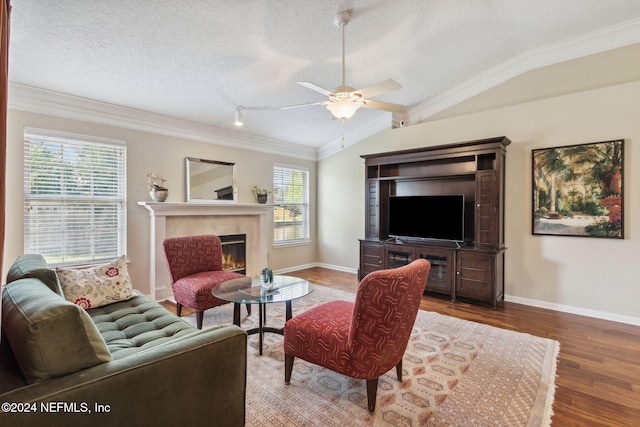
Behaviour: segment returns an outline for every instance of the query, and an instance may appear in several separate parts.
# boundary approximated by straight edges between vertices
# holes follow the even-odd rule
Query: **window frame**
[[[277,247],[307,244],[311,242],[310,231],[311,204],[310,201],[310,178],[311,176],[309,168],[297,165],[283,164],[275,163],[273,169],[273,201],[274,205],[273,232],[273,245]],[[276,230],[280,221],[277,221],[276,208],[289,205],[297,205],[302,206],[306,214],[301,224],[304,228],[303,237],[290,239],[284,239],[278,240],[276,237]],[[276,183],[277,174],[276,169],[290,170],[288,171],[303,172],[305,175],[305,184],[303,197],[303,201],[284,202],[277,200],[277,188],[282,185],[282,182]],[[297,222],[293,220],[294,226]]]
[[[24,213],[23,235],[24,251],[43,255],[50,266],[76,266],[93,265],[110,261],[126,253],[127,247],[127,147],[126,141],[57,131],[25,127],[23,133],[24,141],[23,145]],[[67,155],[75,149],[90,146],[94,147],[93,155],[100,155],[100,149],[107,148],[111,153],[92,159],[90,166],[80,169],[90,173],[90,190],[71,192],[64,190],[56,192],[53,185],[50,194],[36,194],[36,188],[32,181],[32,166],[47,165],[46,161],[39,163],[30,155],[35,146],[45,144],[58,145],[64,159],[68,159]],[[103,241],[90,240],[86,245],[74,243],[72,237],[82,235],[73,231],[71,222],[65,216],[82,215],[93,223],[105,224],[104,229]],[[48,245],[50,249],[53,240],[50,235],[47,239],[47,231],[31,228],[44,218],[30,212],[37,205],[46,206],[42,215],[51,215],[53,224],[58,228],[62,242],[72,241],[67,245],[61,244],[59,252],[42,249]],[[96,174],[96,159],[112,164],[108,167],[99,171],[103,174]],[[63,187],[65,174],[61,170],[56,170],[53,176]],[[109,194],[100,194],[99,186],[104,187]],[[84,254],[80,256],[73,254],[74,247]],[[117,178],[115,183],[107,179],[112,175]],[[55,161],[48,164],[55,168]],[[45,193],[48,188],[46,186],[41,190]],[[88,249],[86,255],[81,251]]]

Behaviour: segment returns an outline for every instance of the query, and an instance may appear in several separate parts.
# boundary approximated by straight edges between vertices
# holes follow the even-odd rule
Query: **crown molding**
[[[9,82],[8,107],[13,109],[111,126],[168,136],[189,139],[202,142],[274,154],[286,153],[290,156],[307,160],[317,160],[317,152],[315,148],[275,140],[252,135],[248,135],[214,126],[149,112],[60,93],[13,82]]]
[[[640,18],[583,35],[572,38],[528,51],[514,57],[461,84],[409,109],[407,116],[409,124],[416,124],[426,120],[430,117],[521,74],[539,68],[622,47],[640,42]]]

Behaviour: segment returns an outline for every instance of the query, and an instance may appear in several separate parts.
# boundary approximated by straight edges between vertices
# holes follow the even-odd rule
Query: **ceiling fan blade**
[[[366,100],[362,107],[372,109],[391,112],[395,112],[397,113],[406,111],[403,105],[384,102],[372,100]]]
[[[400,89],[403,87],[393,79],[389,79],[380,83],[361,89],[357,90],[353,93],[359,94],[365,99]]]
[[[330,103],[330,101],[326,100],[328,101],[324,101],[312,103],[293,105],[289,106],[279,107],[279,109],[283,110],[297,108],[310,106],[321,105],[326,105]]]
[[[309,82],[303,82],[298,82],[296,83],[307,88],[323,94],[327,96],[331,96],[335,94],[334,93],[328,90],[318,86],[313,83]]]

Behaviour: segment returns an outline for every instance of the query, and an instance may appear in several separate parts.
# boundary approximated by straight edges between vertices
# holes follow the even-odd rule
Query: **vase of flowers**
[[[168,189],[164,185],[165,180],[161,175],[154,172],[147,173],[148,182],[148,186],[151,197],[153,201],[158,202],[163,202],[167,200],[168,194]]]
[[[258,202],[258,203],[263,204],[267,203],[268,199],[268,195],[272,192],[270,190],[261,188],[256,185],[252,188],[252,190],[255,195]]]

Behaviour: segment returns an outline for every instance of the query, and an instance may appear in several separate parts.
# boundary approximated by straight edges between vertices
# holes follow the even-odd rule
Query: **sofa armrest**
[[[34,384],[0,395],[0,402],[20,403],[35,402],[35,413],[0,413],[0,424],[16,426],[29,425],[63,425],[67,426],[106,425],[196,425],[212,419],[224,425],[241,426],[245,424],[245,406],[247,351],[247,333],[240,328],[232,325],[195,331],[164,345],[150,349],[122,359],[105,363],[62,377]],[[59,412],[44,413],[40,402],[54,402],[53,409]]]
[[[6,280],[7,285],[15,281],[26,278],[32,278],[41,280],[45,284],[54,292],[64,298],[64,295],[59,280],[55,271],[49,268],[43,256],[36,254],[26,254],[19,256],[9,269]]]

